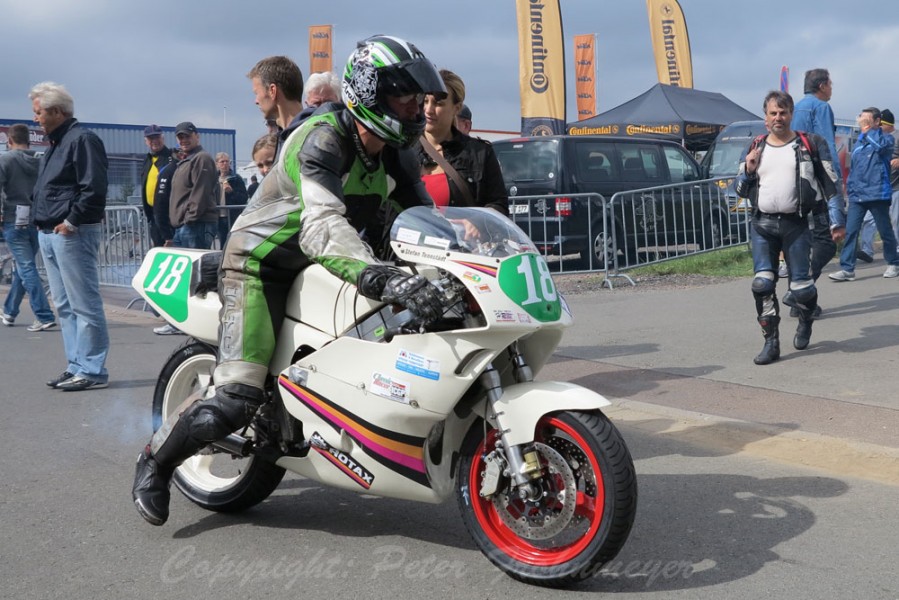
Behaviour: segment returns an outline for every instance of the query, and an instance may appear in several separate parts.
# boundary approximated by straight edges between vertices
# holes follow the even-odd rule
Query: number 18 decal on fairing
[[[501,265],[498,276],[499,284],[504,292],[532,317],[542,322],[550,322],[557,321],[561,316],[561,305],[559,297],[545,260],[541,256],[534,254],[521,254],[505,260]]]
[[[187,256],[177,254],[157,253],[147,276],[144,281],[144,288],[148,297],[177,322],[184,322],[187,318],[187,300],[189,293],[191,274],[191,259]]]

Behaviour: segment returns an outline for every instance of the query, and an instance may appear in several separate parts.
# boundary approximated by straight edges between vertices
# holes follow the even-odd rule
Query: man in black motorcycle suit
[[[190,404],[181,414],[172,414],[156,433],[138,458],[132,494],[138,513],[152,525],[162,525],[168,519],[171,481],[176,467],[203,448],[248,425],[265,399],[264,384],[284,313],[288,290],[301,269],[315,261],[338,277],[357,286],[363,296],[403,305],[422,319],[436,319],[444,311],[437,289],[421,276],[412,276],[378,262],[375,253],[389,227],[388,215],[415,205],[433,205],[420,180],[418,162],[408,148],[416,142],[424,130],[423,101],[426,94],[447,95],[437,68],[413,45],[392,36],[375,36],[359,42],[344,70],[342,89],[343,105],[333,103],[331,112],[320,112],[306,120],[286,138],[276,164],[234,226],[224,251],[219,291],[222,300],[218,363],[213,374],[214,394]]]

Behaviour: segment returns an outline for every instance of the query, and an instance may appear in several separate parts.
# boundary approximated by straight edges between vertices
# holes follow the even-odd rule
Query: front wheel
[[[481,492],[489,461],[494,460],[498,436],[495,430],[484,431],[484,422],[475,423],[463,446],[456,486],[457,498],[465,525],[480,549],[492,563],[511,576],[527,583],[555,587],[565,586],[595,575],[603,565],[617,554],[627,539],[635,516],[637,497],[636,475],[629,451],[614,425],[599,411],[587,413],[569,411],[544,416],[538,423],[535,434],[535,446],[544,473],[535,483],[542,492],[537,500],[522,500],[509,485],[507,477],[492,498],[482,497]]]
[[[254,456],[238,457],[216,450],[209,446],[184,462],[175,472],[174,481],[177,488],[189,499],[205,509],[223,512],[237,512],[250,507],[264,500],[276,489],[285,473],[284,469]],[[154,430],[158,429],[167,418],[192,394],[204,391],[211,383],[213,370],[216,364],[215,350],[206,344],[190,339],[171,355],[161,371],[154,394],[153,411]],[[253,439],[253,430],[246,431],[246,437]]]

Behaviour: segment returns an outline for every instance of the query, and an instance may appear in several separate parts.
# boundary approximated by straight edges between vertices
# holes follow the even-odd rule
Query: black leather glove
[[[434,321],[443,315],[445,308],[439,290],[426,279],[419,275],[410,275],[397,269],[381,265],[370,265],[363,270],[356,285],[362,294],[367,297],[401,305],[408,309],[417,317],[426,321]]]

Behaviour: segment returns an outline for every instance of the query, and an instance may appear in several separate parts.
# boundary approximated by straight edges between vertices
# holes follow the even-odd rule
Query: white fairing
[[[303,437],[312,443],[307,456],[281,457],[279,466],[337,487],[379,495],[439,503],[452,491],[452,461],[473,421],[490,414],[482,394],[471,394],[484,370],[491,364],[499,373],[504,392],[496,408],[504,412],[512,444],[533,441],[535,426],[543,414],[565,410],[593,410],[610,404],[602,396],[573,384],[550,382],[516,383],[507,350],[514,343],[535,374],[550,357],[572,319],[564,299],[557,293],[546,265],[525,235],[509,220],[488,209],[447,209],[441,211],[418,208],[402,212],[390,233],[396,254],[437,285],[448,301],[451,330],[390,336],[384,333],[410,314],[358,295],[356,288],[313,264],[300,275],[288,294],[286,316],[269,371],[278,377],[276,387],[287,411],[302,423]],[[160,248],[150,252],[132,284],[152,306],[187,334],[216,345],[219,303],[215,293],[195,294],[189,284],[201,251]],[[463,223],[476,225],[480,238],[474,243],[463,238]]]

